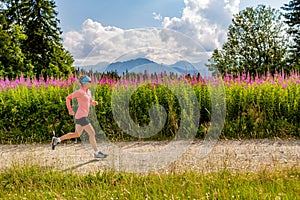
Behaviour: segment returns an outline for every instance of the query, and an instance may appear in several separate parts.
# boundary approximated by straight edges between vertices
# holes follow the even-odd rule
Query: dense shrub
[[[298,76],[281,78],[268,78],[253,80],[245,78],[234,79],[226,77],[224,84],[226,96],[226,116],[221,138],[267,138],[278,137],[282,138],[291,137],[299,138],[299,126],[300,116],[299,111],[300,89]],[[74,130],[74,121],[68,114],[65,103],[65,97],[77,87],[73,81],[60,80],[60,85],[56,82],[33,84],[24,81],[18,84],[10,83],[10,87],[4,87],[5,81],[0,82],[2,88],[0,94],[0,143],[48,142],[51,138],[53,130],[60,135]],[[133,90],[132,95],[129,99],[129,113],[132,120],[137,126],[142,127],[148,126],[150,122],[149,109],[155,104],[159,104],[167,111],[167,119],[161,130],[156,135],[145,139],[157,140],[174,138],[181,124],[182,116],[193,122],[193,113],[181,115],[187,111],[182,111],[179,100],[174,93],[176,89],[180,91],[182,87],[179,83],[173,83],[174,89],[158,84],[144,84],[137,87],[131,82],[122,83],[124,87],[117,87],[115,81],[107,80],[101,80],[91,88],[94,97],[100,104],[91,110],[90,118],[99,133],[98,123],[110,141],[135,140],[139,138],[128,135],[126,131],[122,131],[115,119],[112,108],[112,92],[118,90],[117,94],[120,104],[126,97],[126,91]],[[200,108],[200,117],[197,138],[203,139],[210,127],[211,104],[210,87],[200,81],[190,80],[184,84],[190,84],[197,98]],[[188,126],[185,134],[189,134]],[[76,108],[76,100],[74,104]]]

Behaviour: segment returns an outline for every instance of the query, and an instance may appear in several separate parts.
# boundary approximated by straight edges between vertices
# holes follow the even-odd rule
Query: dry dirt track
[[[231,140],[223,141],[216,142],[209,154],[204,157],[199,155],[200,149],[204,146],[203,141],[197,141],[190,144],[184,153],[164,167],[159,166],[160,161],[154,158],[150,157],[141,160],[135,159],[141,154],[155,152],[158,149],[162,149],[166,144],[165,142],[139,142],[117,143],[118,151],[112,151],[109,144],[100,144],[99,148],[110,155],[105,159],[99,159],[97,160],[92,157],[91,152],[84,144],[80,143],[76,144],[71,142],[61,144],[53,151],[48,144],[22,145],[0,145],[0,172],[13,165],[36,164],[42,167],[69,172],[87,173],[100,172],[107,168],[112,168],[123,171],[136,172],[147,172],[155,170],[162,172],[175,172],[187,169],[191,169],[203,172],[208,172],[220,170],[224,168],[235,171],[245,171],[254,172],[263,169],[274,169],[278,167],[292,168],[293,167],[300,168],[300,140],[240,140],[242,141]],[[182,143],[175,143],[175,149],[181,149]],[[130,166],[125,164],[130,162]]]

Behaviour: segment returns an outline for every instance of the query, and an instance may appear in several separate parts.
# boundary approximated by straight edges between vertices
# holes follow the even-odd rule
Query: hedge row
[[[101,84],[91,89],[95,99],[99,102],[99,106],[92,108],[90,118],[98,133],[98,123],[107,137],[112,141],[136,140],[140,138],[128,134],[124,129],[128,120],[125,115],[116,121],[111,105],[123,107],[127,97],[129,101],[129,115],[138,130],[151,125],[149,110],[155,104],[160,104],[165,110],[167,115],[166,124],[155,124],[164,122],[159,120],[155,122],[156,117],[154,112],[154,125],[163,127],[158,133],[145,139],[156,140],[170,139],[175,137],[181,126],[186,126],[184,132],[188,138],[194,127],[186,124],[199,123],[196,138],[203,139],[209,129],[211,119],[211,100],[210,91],[206,85],[196,84],[191,86],[194,94],[196,95],[200,111],[199,119],[194,119],[197,114],[192,112],[195,105],[191,105],[189,110],[182,110],[182,99],[178,99],[177,94],[182,92],[183,101],[188,100],[190,94],[182,90],[182,86],[178,85],[173,88],[151,84],[147,84],[137,88],[126,86],[115,88],[108,84]],[[226,117],[220,138],[232,138],[241,139],[278,137],[283,138],[292,137],[299,138],[300,106],[300,85],[292,84],[287,87],[283,87],[278,84],[264,83],[266,84],[245,86],[238,84],[225,86],[226,100]],[[71,87],[49,86],[33,86],[29,88],[24,85],[13,89],[3,90],[0,94],[0,143],[14,143],[49,142],[53,131],[60,135],[74,130],[74,121],[68,114],[65,103],[65,97],[75,89]],[[128,92],[131,88],[132,94],[129,99]],[[126,131],[133,129],[132,127],[125,127]],[[155,107],[157,112],[161,111],[159,107]],[[76,106],[76,100],[72,103]],[[193,103],[187,101],[187,105]],[[187,119],[183,123],[183,118]]]

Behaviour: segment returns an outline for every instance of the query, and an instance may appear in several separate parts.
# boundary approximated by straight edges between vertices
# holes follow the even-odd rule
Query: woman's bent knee
[[[74,135],[76,137],[80,137],[80,134],[77,132],[75,132]]]
[[[95,136],[95,132],[94,129],[91,124],[87,125],[82,128],[91,136]]]

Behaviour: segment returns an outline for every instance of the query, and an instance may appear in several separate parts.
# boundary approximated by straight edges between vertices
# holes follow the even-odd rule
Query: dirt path
[[[231,140],[227,141],[218,141],[207,156],[203,156],[200,151],[205,145],[203,141],[189,143],[188,149],[186,144],[181,142],[175,143],[171,150],[173,152],[186,148],[182,154],[173,156],[170,153],[160,154],[165,151],[166,142],[133,142],[113,144],[118,148],[112,148],[112,144],[105,143],[99,144],[100,149],[109,154],[107,158],[97,160],[93,158],[90,150],[83,144],[65,143],[58,145],[55,151],[51,150],[50,145],[0,145],[0,172],[13,165],[36,164],[47,168],[51,168],[68,172],[73,171],[81,173],[98,172],[108,168],[112,168],[118,170],[132,172],[147,172],[152,171],[175,172],[187,169],[191,169],[203,172],[217,171],[225,168],[236,171],[245,171],[254,172],[263,169],[273,169],[277,167],[284,167],[288,168],[295,167],[300,167],[300,140],[248,140],[236,141]],[[161,163],[161,160],[167,160],[167,163]]]

